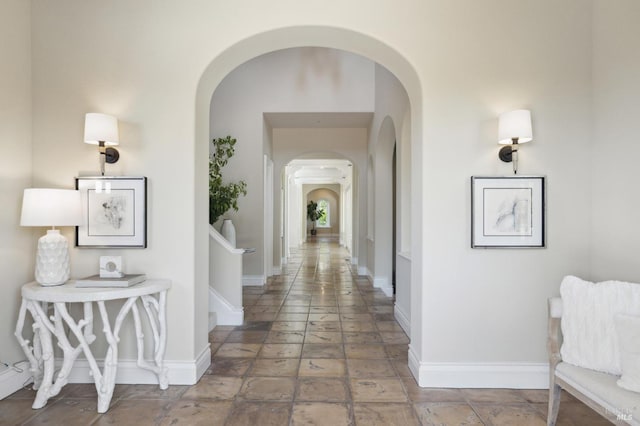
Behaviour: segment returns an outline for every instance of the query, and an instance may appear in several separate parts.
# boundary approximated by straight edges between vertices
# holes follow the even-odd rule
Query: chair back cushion
[[[616,281],[609,281],[597,283],[588,282],[574,276],[566,276],[563,281],[560,288],[560,292],[562,299],[562,313],[561,326],[563,337],[563,343],[561,349],[561,354],[563,361],[578,366],[617,375],[621,375],[621,360],[619,340],[616,331],[614,318],[618,314],[640,316],[640,284]]]

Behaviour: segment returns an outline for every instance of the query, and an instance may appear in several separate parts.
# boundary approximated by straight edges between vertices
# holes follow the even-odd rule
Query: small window
[[[317,226],[322,228],[326,228],[331,227],[330,220],[330,203],[326,200],[323,199],[318,201],[318,207],[323,211],[320,217],[317,221]]]

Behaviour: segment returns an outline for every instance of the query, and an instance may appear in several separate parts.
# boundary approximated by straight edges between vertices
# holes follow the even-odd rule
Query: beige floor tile
[[[347,309],[341,309],[340,319],[345,322],[366,322],[374,325],[372,315],[368,313],[347,313],[343,312]]]
[[[379,321],[375,323],[377,328],[380,332],[386,331],[393,332],[402,332],[404,331],[400,325],[395,321]]]
[[[226,426],[246,426],[250,425],[263,426],[278,426],[287,425],[289,421],[292,406],[290,403],[274,402],[251,402],[247,401],[234,404],[231,411],[228,416]]]
[[[381,331],[380,334],[384,343],[387,344],[409,344],[409,339],[404,332],[393,332]]]
[[[292,401],[295,389],[295,379],[291,378],[267,377],[249,377],[244,382],[238,395],[239,399],[248,400],[273,401]]]
[[[302,331],[291,332],[281,331],[271,331],[267,337],[264,343],[303,343],[306,334]]]
[[[120,400],[111,406],[108,411],[97,418],[93,425],[134,425],[138,426],[155,425],[161,422],[173,403],[171,400]]]
[[[291,421],[291,426],[300,425],[307,425],[346,426],[352,424],[347,404],[311,402],[298,402],[293,404],[293,409]]]
[[[458,389],[426,388],[419,387],[413,375],[408,377],[401,377],[402,382],[411,401],[418,402],[455,402],[466,403],[466,400],[462,392]]]
[[[356,403],[353,408],[354,412],[355,423],[365,425],[377,425],[382,426],[391,425],[406,426],[421,425],[412,406],[408,404],[386,403]]]
[[[160,423],[161,426],[223,426],[226,418],[232,407],[232,401],[185,400],[179,400],[174,403]]]
[[[309,312],[309,308],[305,306],[292,306],[286,305],[288,306],[283,306],[280,310],[281,313],[293,313],[308,314]]]
[[[378,344],[344,344],[346,358],[359,359],[383,359],[387,358],[387,353],[386,353],[384,345]]]
[[[510,426],[514,425],[523,426],[546,426],[546,418],[538,412],[535,408],[528,404],[516,404],[510,405],[507,403],[494,404],[476,403],[472,403],[473,408],[483,422],[495,426]]]
[[[287,377],[295,377],[297,374],[300,361],[298,358],[283,358],[279,359],[259,358],[254,361],[253,366],[249,372],[249,376]]]
[[[271,331],[305,331],[307,327],[307,322],[299,321],[279,321],[275,322],[274,321]]]
[[[48,401],[48,405],[38,410],[33,410],[31,407],[33,403],[33,399],[19,398],[10,398],[0,401],[0,425],[17,425],[22,423],[33,417],[41,414],[45,414],[50,407],[49,404],[53,405],[55,400]]]
[[[343,347],[343,345],[339,344],[323,344],[305,343],[303,347],[302,354],[302,358],[345,358]]]
[[[346,373],[346,368],[345,361],[341,359],[305,359],[301,359],[298,376],[303,377],[343,377]]]
[[[426,403],[419,403],[414,406],[422,425],[427,426],[453,425],[466,426],[483,426],[484,424],[469,405],[465,403],[453,403],[430,402]]]
[[[305,343],[328,344],[337,344],[342,343],[343,339],[342,333],[338,332],[311,331],[310,331],[307,331],[305,335],[304,341]]]
[[[312,377],[298,379],[295,399],[298,401],[316,401],[331,402],[348,401],[350,398],[347,385],[344,379],[340,378],[321,378]]]
[[[252,366],[253,358],[227,358],[215,357],[212,361],[212,363],[205,374],[223,376],[243,376],[248,370]]]
[[[561,401],[560,408],[557,419],[556,426],[604,426],[609,425],[615,421],[615,416],[611,415],[610,420],[608,420],[587,406],[580,402],[569,402]],[[536,403],[531,405],[533,405],[545,420],[547,417],[548,408],[546,403]]]
[[[309,321],[307,327],[306,331],[318,332],[316,331],[327,332],[342,332],[341,323],[338,321]]]
[[[66,398],[56,401],[50,401],[46,410],[33,411],[38,415],[25,423],[23,425],[52,425],[51,419],[55,419],[55,424],[70,426],[83,426],[89,424],[98,418],[100,415],[97,411],[97,398],[93,399],[78,399]],[[113,399],[111,404],[112,406],[117,402]],[[6,424],[1,421],[0,424]]]
[[[392,345],[386,344],[385,349],[388,355],[388,357],[392,359],[408,361],[408,345]]]
[[[399,379],[350,379],[350,386],[352,397],[354,402],[406,402],[408,399],[401,382]]]
[[[343,338],[345,343],[356,343],[365,344],[382,343],[382,339],[379,333],[359,332],[343,332]]]
[[[395,377],[397,376],[396,372],[389,361],[384,359],[346,359],[349,376],[355,378],[368,378],[391,377]]]
[[[244,331],[235,331],[231,332],[225,341],[227,343],[262,343],[266,338],[268,331]]]
[[[275,343],[273,344],[265,343],[259,353],[257,357],[264,358],[300,358],[302,351],[303,344],[281,344]]]
[[[289,313],[285,312],[278,314],[274,321],[307,321],[308,317],[308,314],[304,313]]]
[[[227,377],[204,375],[199,381],[198,383],[188,389],[182,396],[183,399],[203,399],[226,400],[233,399],[239,391],[243,381],[240,377]]]
[[[331,321],[333,322],[340,321],[340,317],[339,314],[314,313],[310,313],[309,316],[308,320],[311,321]]]
[[[251,358],[256,357],[261,347],[261,344],[251,343],[225,343],[217,350],[216,355],[218,357]]]
[[[133,399],[174,399],[179,398],[190,388],[187,386],[173,385],[164,390],[160,389],[159,385],[141,385],[130,385],[123,388],[117,394],[114,389],[114,398]],[[95,393],[95,386],[91,383],[89,386],[90,393],[97,398],[97,393]]]
[[[370,322],[358,321],[342,321],[342,331],[347,332],[374,332],[376,331],[374,323]]]
[[[526,402],[525,398],[516,390],[506,389],[462,389],[463,396],[470,402],[495,403],[500,403],[504,404],[513,403],[522,403]]]

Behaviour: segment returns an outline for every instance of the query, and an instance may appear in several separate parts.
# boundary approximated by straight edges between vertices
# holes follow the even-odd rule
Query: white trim
[[[168,369],[168,377],[170,385],[191,385],[196,384],[209,367],[211,362],[211,353],[210,346],[208,343],[206,348],[202,351],[198,358],[190,361],[172,360],[165,361],[165,365]],[[153,372],[137,367],[137,360],[129,359],[121,359],[118,362],[115,384],[158,384],[158,378]],[[70,383],[94,383],[89,364],[86,359],[77,359],[68,377]],[[62,358],[56,358],[56,368],[62,365]],[[102,369],[104,360],[96,360]]]
[[[371,282],[371,275],[367,267],[365,266],[359,266],[358,269],[358,275],[360,276],[364,276],[368,278]]]
[[[244,311],[243,307],[235,307],[230,303],[219,293],[213,288],[209,286],[209,311],[215,313],[215,325],[242,325],[244,320]],[[210,331],[211,327],[211,318],[210,320]]]
[[[262,286],[265,284],[266,280],[264,275],[243,275],[242,278],[242,285],[245,286]]]
[[[409,317],[407,315],[397,303],[394,306],[394,317],[406,334],[409,336],[411,335],[410,330],[411,330]]]
[[[209,225],[209,234],[211,238],[212,238],[217,242],[230,253],[237,254],[244,254],[244,249],[240,248],[236,248],[232,246],[228,240],[222,236],[218,230],[213,227],[214,226]]]
[[[354,265],[358,265],[358,258],[352,256],[350,259],[351,264]]]
[[[393,295],[393,288],[387,277],[374,277],[372,278],[373,286],[374,288],[378,288],[382,290],[387,297],[392,297]]]
[[[16,366],[23,371],[21,373],[11,368],[4,369],[0,373],[0,400],[1,400],[21,389],[25,385],[32,382],[32,375],[29,369],[31,365],[26,361],[22,361],[16,364]]]
[[[282,273],[282,268],[279,266],[273,266],[272,271],[272,275],[281,275]]]
[[[398,256],[407,260],[409,261],[413,260],[411,258],[411,252],[407,251],[402,251],[397,253]]]
[[[410,346],[409,355],[409,367],[421,387],[454,388],[499,388],[522,389],[548,389],[549,381],[549,368],[547,363],[441,363],[419,362]]]

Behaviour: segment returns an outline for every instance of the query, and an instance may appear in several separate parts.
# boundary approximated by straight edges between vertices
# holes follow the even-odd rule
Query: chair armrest
[[[550,365],[550,371],[553,376],[555,368],[561,360],[560,349],[561,329],[562,303],[562,299],[558,297],[548,299],[548,310],[549,314],[548,319],[548,332],[547,347]]]

